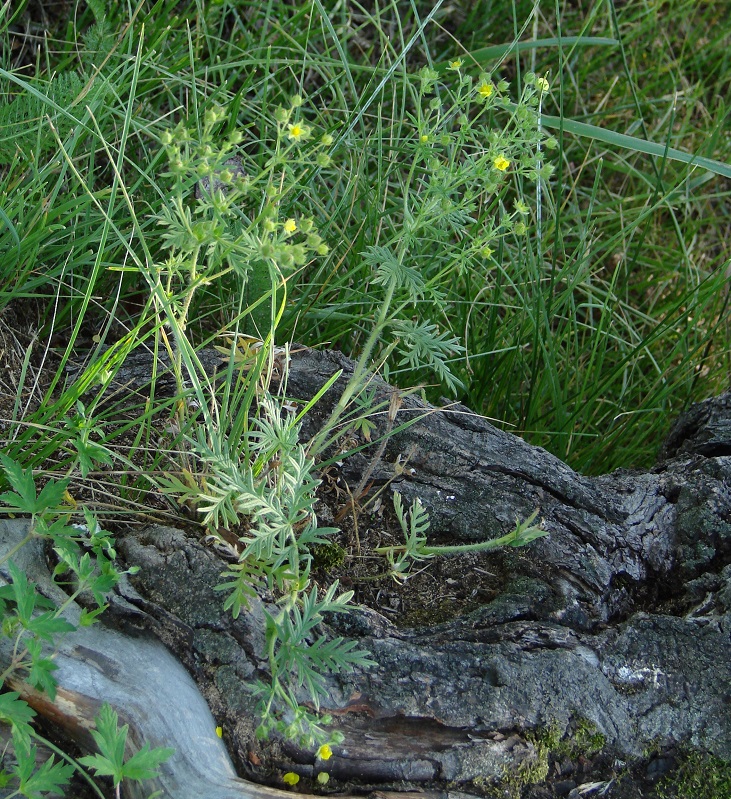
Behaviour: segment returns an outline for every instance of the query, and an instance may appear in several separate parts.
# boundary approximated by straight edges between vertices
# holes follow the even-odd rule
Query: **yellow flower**
[[[222,738],[223,736],[223,730],[221,726],[217,726],[215,730],[217,737]]]
[[[487,99],[493,94],[494,90],[493,85],[486,81],[484,81],[478,86],[477,91],[482,98]]]
[[[288,138],[296,142],[303,140],[309,137],[310,130],[308,126],[298,123],[288,124]]]
[[[462,59],[458,58],[454,60],[449,62],[448,68],[451,70],[458,70],[462,67],[463,63]]]
[[[536,79],[535,86],[542,92],[547,92],[550,87],[548,80],[544,77],[540,77]]]
[[[501,155],[494,159],[493,163],[495,168],[501,171],[507,170],[510,165],[510,161]]]
[[[296,221],[292,218],[285,220],[283,227],[285,233],[290,234],[294,233],[297,229]]]
[[[420,142],[423,143],[427,143],[429,140],[429,136],[426,134],[422,134],[420,137]]]
[[[329,774],[326,772],[320,772],[317,776],[317,782],[322,785],[326,785],[329,781]]]
[[[325,745],[320,746],[317,752],[316,757],[323,760],[327,760],[331,758],[333,753],[331,747],[327,744],[323,744]]]
[[[292,786],[296,785],[299,782],[300,778],[298,774],[291,772],[289,772],[283,775],[283,780],[285,784]]]

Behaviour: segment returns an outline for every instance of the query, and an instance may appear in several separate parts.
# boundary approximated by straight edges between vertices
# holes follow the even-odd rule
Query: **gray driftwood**
[[[726,396],[694,408],[676,427],[656,468],[644,473],[619,472],[596,478],[581,477],[552,455],[488,424],[457,405],[438,410],[405,396],[393,426],[414,422],[391,438],[374,463],[375,446],[347,460],[342,469],[351,486],[366,474],[375,487],[390,481],[408,499],[419,497],[431,514],[434,542],[480,541],[506,532],[537,508],[550,535],[523,549],[494,555],[501,577],[493,599],[467,614],[437,625],[400,629],[374,610],[362,609],[330,620],[331,632],[357,638],[379,665],[330,680],[327,705],[346,738],[326,769],[336,778],[361,780],[374,787],[453,785],[503,775],[535,756],[529,733],[551,725],[566,734],[589,721],[617,757],[630,760],[650,748],[684,742],[731,759],[731,438],[731,404]],[[255,781],[265,766],[313,775],[318,769],[311,755],[286,746],[262,756],[252,737],[256,721],[250,687],[253,677],[265,675],[263,616],[257,604],[235,621],[221,611],[221,597],[212,590],[226,564],[214,551],[178,529],[155,527],[122,537],[118,549],[143,570],[115,596],[109,622],[119,629],[94,628],[97,641],[73,638],[62,658],[61,686],[77,693],[79,705],[100,701],[88,693],[97,676],[132,686],[118,698],[118,709],[137,732],[137,740],[178,747],[180,755],[169,768],[174,788],[165,788],[170,796],[254,796],[264,789],[236,779],[212,733],[213,722],[203,709],[173,715],[174,705],[192,707],[201,700],[175,658],[183,663],[220,724],[242,777]],[[344,376],[305,420],[303,438],[317,432],[353,366],[339,354],[306,350],[292,358],[286,395],[305,401],[339,368]],[[137,677],[125,661],[127,651],[157,659],[148,669],[161,683]],[[376,400],[388,403],[394,390],[374,377]],[[150,632],[165,643],[175,659],[148,637]],[[199,741],[211,750],[203,759],[196,749]],[[472,580],[467,559],[463,579]],[[389,425],[384,411],[379,429]]]

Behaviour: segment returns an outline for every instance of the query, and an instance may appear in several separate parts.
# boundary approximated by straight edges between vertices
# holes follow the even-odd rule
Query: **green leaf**
[[[79,762],[86,767],[93,770],[97,776],[112,776],[115,787],[120,782],[122,778],[119,774],[121,767],[118,769],[116,765],[108,758],[100,754],[83,756],[79,758]]]
[[[21,748],[27,750],[30,746],[32,730],[30,722],[36,714],[25,701],[19,699],[20,694],[15,692],[0,693],[0,720],[11,725],[13,740],[17,751]]]
[[[124,779],[143,780],[156,776],[156,768],[173,754],[175,750],[164,748],[151,749],[146,744],[125,762],[124,755],[128,731],[128,724],[118,729],[118,714],[106,703],[95,718],[97,729],[90,731],[99,750],[98,754],[86,756],[79,759],[82,764],[94,770],[99,776],[111,776],[115,787]]]
[[[106,3],[102,0],[87,0],[87,4],[94,16],[96,23],[102,23],[106,18],[107,14]]]
[[[547,128],[556,129],[562,129],[568,133],[602,142],[611,146],[677,161],[704,169],[727,178],[731,178],[731,164],[726,163],[685,152],[674,148],[589,124],[565,118],[547,115],[541,115],[541,124]],[[510,104],[511,109],[515,110],[516,106]]]
[[[620,43],[617,39],[605,37],[577,36],[568,36],[559,38],[550,37],[528,41],[506,43],[478,49],[469,54],[471,58],[480,63],[491,61],[502,60],[511,53],[518,54],[525,51],[547,48],[561,47],[565,49],[572,49],[578,46],[616,46]],[[440,71],[446,70],[449,66],[449,60],[435,67]]]
[[[99,750],[99,754],[82,757],[79,762],[92,768],[100,775],[113,777],[115,787],[122,779],[122,770],[124,759],[124,753],[128,729],[128,724],[118,730],[118,715],[108,704],[104,704],[95,718],[97,730],[91,730],[91,734]]]
[[[123,766],[123,774],[124,778],[139,781],[155,778],[158,774],[158,768],[161,763],[168,759],[174,754],[175,750],[171,748],[162,748],[150,749],[146,743],[141,749],[130,757]]]
[[[26,574],[22,571],[12,561],[7,565],[12,579],[13,597],[16,607],[18,617],[22,625],[26,628],[31,622],[32,618],[32,614],[35,608],[37,594],[35,590],[35,584],[28,581]]]
[[[43,487],[36,501],[36,513],[41,513],[47,510],[54,510],[63,505],[64,497],[71,480],[67,478],[59,481],[49,480]]]
[[[405,264],[387,248],[382,246],[370,246],[362,254],[365,263],[377,270],[373,282],[377,284],[387,285],[393,281],[399,287],[407,290],[412,301],[416,302],[425,292],[425,282],[420,272],[416,269]]]
[[[8,480],[15,491],[0,493],[0,502],[21,512],[35,515],[43,513],[50,509],[55,509],[62,505],[64,494],[69,484],[69,479],[57,481],[51,480],[45,485],[36,498],[36,487],[31,469],[23,470],[20,465],[4,454],[0,452],[0,460]]]
[[[32,507],[34,506],[36,495],[35,484],[31,469],[24,470],[19,464],[3,453],[0,453],[0,459],[7,478],[16,493],[8,492],[0,494],[0,501],[18,508],[21,512],[33,513]]]
[[[78,454],[80,471],[83,478],[87,477],[97,464],[102,464],[111,465],[113,462],[111,454],[107,448],[92,441],[80,438],[73,442]]]
[[[53,755],[39,767],[36,767],[37,748],[31,745],[28,750],[16,749],[17,764],[13,770],[19,781],[19,793],[29,799],[39,799],[48,793],[64,793],[59,789],[68,784],[74,772],[74,765],[66,763],[56,763]]]
[[[397,319],[392,322],[393,328],[402,341],[398,350],[404,354],[398,366],[408,365],[412,368],[416,369],[427,366],[432,369],[451,391],[455,391],[462,384],[451,371],[447,362],[450,353],[459,353],[465,350],[458,340],[447,331],[440,333],[436,325],[428,322],[419,323],[411,320]]]
[[[62,633],[71,632],[77,628],[65,619],[57,616],[55,612],[48,612],[32,619],[26,626],[28,630],[43,639],[52,642],[54,635]]]
[[[81,615],[79,621],[80,627],[88,627],[93,625],[98,620],[98,616],[107,609],[108,605],[105,604],[93,610],[82,609]]]
[[[55,701],[56,695],[57,684],[52,674],[58,667],[50,658],[40,658],[33,660],[27,679],[31,685],[47,694],[51,701]]]

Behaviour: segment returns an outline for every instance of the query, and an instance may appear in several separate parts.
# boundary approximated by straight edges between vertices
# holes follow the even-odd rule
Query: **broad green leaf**
[[[24,512],[32,513],[36,497],[36,492],[34,478],[30,469],[24,470],[19,464],[3,453],[0,453],[0,459],[7,478],[16,493],[8,492],[0,494],[0,501],[13,506]]]
[[[25,625],[28,630],[46,641],[53,642],[53,635],[74,631],[76,628],[72,624],[62,617],[58,617],[54,611],[49,611],[33,618]]]
[[[23,748],[27,750],[30,746],[30,740],[32,732],[30,721],[36,714],[25,701],[19,699],[20,694],[15,692],[0,693],[0,720],[11,725],[13,738],[16,749]]]
[[[97,729],[91,731],[100,752],[96,754],[80,758],[80,763],[93,769],[99,776],[111,776],[115,787],[125,778],[136,780],[150,779],[156,775],[155,769],[175,752],[171,749],[159,748],[151,750],[145,745],[125,762],[124,753],[128,730],[128,724],[118,729],[118,714],[106,703],[95,718]]]
[[[94,770],[97,776],[109,776],[113,778],[115,787],[121,780],[121,776],[118,777],[118,771],[114,763],[103,755],[97,754],[80,757],[79,761],[82,765],[90,769]]]
[[[29,582],[25,573],[21,570],[12,561],[7,565],[12,578],[13,598],[16,604],[17,614],[21,623],[26,628],[31,621],[32,614],[35,607],[37,594],[35,588],[35,584]]]
[[[51,480],[44,485],[36,501],[36,513],[41,513],[47,510],[57,509],[64,504],[64,496],[71,481],[67,478],[62,480]]]
[[[36,767],[36,757],[37,751],[35,746],[31,746],[27,751],[21,748],[16,750],[17,764],[13,770],[19,781],[19,791],[21,795],[31,799],[40,799],[48,793],[64,793],[60,789],[68,783],[74,772],[73,764],[56,763],[53,755],[39,767]]]
[[[158,773],[157,769],[161,763],[168,759],[174,754],[175,750],[171,748],[162,748],[150,749],[146,743],[139,751],[134,754],[124,763],[123,770],[123,778],[140,781],[154,778]]]

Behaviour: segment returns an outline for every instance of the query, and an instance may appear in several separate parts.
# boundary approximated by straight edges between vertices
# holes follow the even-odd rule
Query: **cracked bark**
[[[379,665],[328,679],[328,707],[347,740],[326,767],[333,777],[387,788],[399,783],[444,787],[511,772],[535,755],[526,733],[550,725],[567,734],[586,720],[605,737],[607,749],[628,760],[650,747],[682,742],[731,758],[731,489],[731,402],[728,394],[694,407],[678,422],[663,450],[664,460],[647,473],[619,472],[595,478],[578,475],[560,460],[456,406],[437,411],[412,396],[404,396],[395,427],[411,422],[390,439],[374,468],[367,450],[348,459],[342,469],[351,486],[368,470],[376,487],[390,481],[409,500],[419,497],[431,515],[430,544],[478,541],[502,535],[537,508],[550,535],[521,551],[495,554],[503,576],[496,597],[469,613],[437,625],[403,629],[366,607],[329,619],[329,632],[356,638]],[[108,620],[133,642],[152,632],[183,663],[227,735],[227,743],[244,783],[228,774],[220,795],[189,775],[160,787],[172,796],[255,796],[260,789],[252,784],[262,771],[252,735],[256,722],[250,683],[265,672],[262,604],[255,604],[235,621],[221,611],[221,598],[213,590],[225,565],[218,555],[178,529],[154,527],[120,538],[119,552],[143,569],[114,596]],[[343,377],[304,419],[303,439],[319,431],[352,369],[352,362],[337,353],[303,350],[293,358],[287,382],[287,396],[303,401],[311,398],[334,372],[342,368]],[[314,776],[317,770],[312,755],[283,744],[263,765]],[[389,402],[393,389],[374,377],[375,401]],[[92,658],[81,657],[72,670],[94,669]],[[164,726],[154,732],[162,745],[169,742]]]

